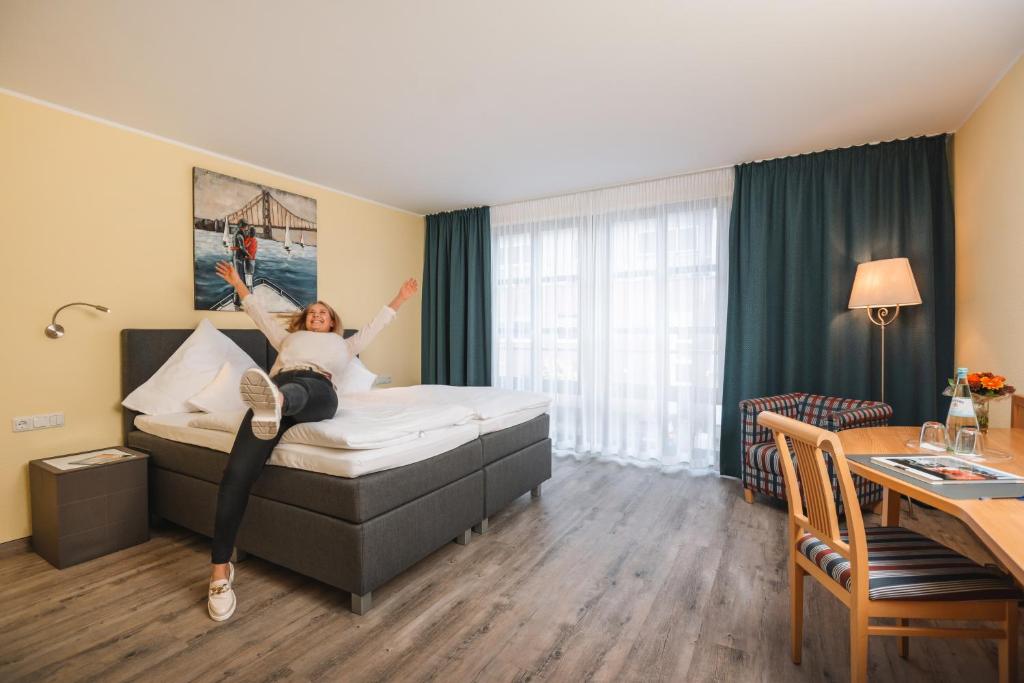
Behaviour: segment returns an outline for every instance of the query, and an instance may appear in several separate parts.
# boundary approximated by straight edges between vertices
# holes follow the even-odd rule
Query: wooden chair
[[[772,430],[780,452],[789,509],[788,546],[791,599],[791,652],[793,663],[801,663],[804,576],[809,574],[850,609],[851,682],[862,683],[867,680],[869,636],[899,637],[899,654],[909,656],[909,637],[986,638],[999,640],[999,681],[1016,681],[1018,604],[1021,595],[1010,579],[994,568],[980,566],[946,547],[899,526],[865,529],[852,478],[839,437],[832,432],[771,412],[761,412],[757,423]],[[825,457],[830,452],[845,504],[847,529],[841,531]],[[949,628],[910,625],[910,619],[1000,622],[997,627]],[[870,623],[871,618],[893,618],[896,624]]]
[[[1011,399],[1011,428],[1024,428],[1024,396],[1013,395]]]

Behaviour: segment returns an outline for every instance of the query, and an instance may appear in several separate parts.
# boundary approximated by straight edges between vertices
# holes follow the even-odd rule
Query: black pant
[[[234,263],[236,270],[246,286],[250,291],[254,290],[254,278],[255,260],[248,258],[247,252],[242,251],[240,252],[235,252]],[[236,291],[234,294],[234,305],[241,311],[241,299]]]
[[[338,397],[331,382],[325,376],[309,371],[282,372],[273,379],[284,396],[283,415],[277,435],[271,440],[258,439],[253,434],[251,426],[252,410],[247,412],[241,423],[219,486],[212,552],[212,562],[217,565],[228,562],[232,553],[237,533],[247,505],[250,490],[285,431],[297,423],[325,420],[333,417],[337,411]]]

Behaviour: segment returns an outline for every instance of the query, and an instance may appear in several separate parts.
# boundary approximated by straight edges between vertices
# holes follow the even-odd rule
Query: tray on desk
[[[847,455],[847,458],[893,478],[918,487],[936,495],[956,500],[963,500],[989,498],[1018,498],[1024,496],[1024,483],[983,482],[977,483],[935,484],[878,463],[873,460],[880,457],[907,457],[906,453],[899,454]]]

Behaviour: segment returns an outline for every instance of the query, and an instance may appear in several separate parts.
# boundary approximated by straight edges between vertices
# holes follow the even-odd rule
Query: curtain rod
[[[707,173],[734,168],[735,164],[728,164],[717,167],[675,173],[665,176],[650,177],[631,181],[562,192],[524,199],[514,200],[490,205],[492,208],[527,202],[546,200],[576,194],[580,194],[636,185],[703,173]]]
[[[911,139],[953,134],[953,130],[930,134],[924,134],[902,138],[896,138],[888,140],[879,140],[856,144],[815,150],[746,161],[709,168],[675,173],[665,176],[659,176],[624,182],[562,192],[493,204],[489,204],[493,208],[514,204],[555,198],[569,195],[586,193],[670,179],[683,176],[723,170],[750,163],[759,163],[820,153],[907,140]]]
[[[901,142],[921,138],[936,137],[942,135],[952,135],[954,131],[949,131],[930,134],[927,133],[901,138],[895,138],[887,140],[880,140],[837,147],[828,148],[773,157],[738,163],[737,165],[759,163],[797,157],[855,148],[897,142]]]

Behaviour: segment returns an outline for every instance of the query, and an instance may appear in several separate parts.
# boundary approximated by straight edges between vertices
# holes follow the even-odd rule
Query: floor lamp
[[[881,401],[885,401],[885,329],[898,317],[901,306],[920,305],[922,302],[908,258],[893,258],[862,263],[858,265],[849,302],[849,309],[867,309],[869,320],[881,328]]]

